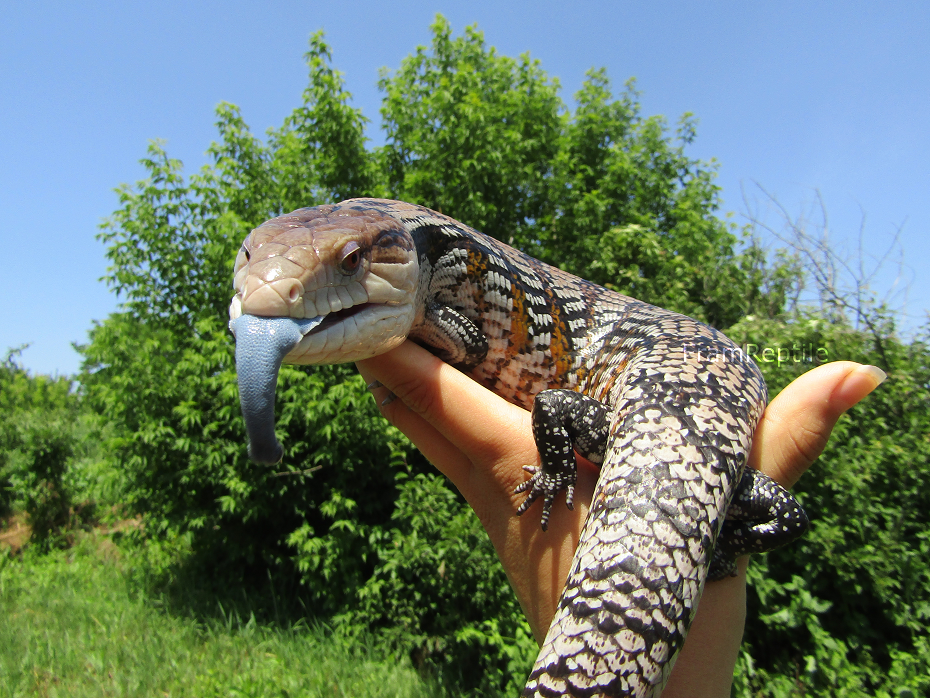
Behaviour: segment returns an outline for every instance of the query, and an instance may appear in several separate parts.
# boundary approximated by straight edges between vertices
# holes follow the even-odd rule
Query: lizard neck
[[[431,219],[409,229],[417,250],[421,274],[417,305],[424,310],[432,304],[451,308],[467,318],[487,340],[487,352],[480,364],[463,368],[471,377],[511,402],[529,408],[536,393],[554,387],[596,390],[599,379],[591,377],[589,367],[597,363],[593,349],[599,342],[604,328],[612,325],[627,312],[627,303],[639,303],[608,291],[527,256],[515,249],[452,220]],[[430,346],[422,310],[410,336]]]

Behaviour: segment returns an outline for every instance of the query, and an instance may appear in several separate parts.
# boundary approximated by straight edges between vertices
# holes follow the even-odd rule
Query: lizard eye
[[[234,264],[235,273],[237,274],[249,264],[250,260],[250,252],[247,246],[243,244],[238,251]]]
[[[340,253],[341,260],[339,266],[343,273],[350,275],[357,271],[362,261],[362,250],[358,244],[354,241],[349,241],[342,249]]]

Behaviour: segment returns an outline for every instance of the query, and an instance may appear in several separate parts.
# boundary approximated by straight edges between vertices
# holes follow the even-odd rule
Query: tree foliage
[[[559,85],[528,57],[499,56],[474,27],[455,38],[446,20],[436,19],[431,47],[419,47],[394,73],[382,72],[384,147],[367,147],[364,116],[353,107],[321,34],[310,37],[309,80],[300,105],[263,139],[253,135],[236,107],[222,103],[217,110],[218,139],[207,150],[213,162],[189,177],[159,142],[149,146],[145,180],[118,190],[120,205],[100,232],[111,264],[105,279],[123,299],[120,310],[93,328],[80,381],[87,402],[111,424],[107,466],[123,478],[125,497],[151,536],[186,534],[198,560],[221,582],[290,579],[310,613],[343,626],[380,632],[419,664],[460,678],[461,693],[517,692],[536,649],[532,637],[480,525],[462,500],[379,415],[360,378],[349,367],[282,368],[277,396],[278,434],[286,449],[282,465],[269,469],[248,462],[226,317],[236,248],[251,228],[287,210],[357,196],[391,196],[430,206],[585,278],[726,328],[740,341],[766,346],[807,343],[828,348],[830,358],[873,359],[870,344],[846,325],[783,313],[801,277],[796,256],[768,256],[754,240],[719,218],[714,165],[688,157],[696,122],[685,114],[673,134],[662,117],[643,117],[632,81],[615,97],[605,71],[589,71],[571,112],[559,98]],[[926,691],[927,647],[927,494],[927,355],[924,345],[888,341],[896,358],[885,389],[841,424],[817,472],[800,491],[816,522],[808,541],[754,565],[751,621],[737,689],[744,695],[828,694],[831,680],[857,691],[890,691],[892,682]],[[772,387],[782,386],[806,363],[762,364]]]
[[[482,34],[474,27],[466,28],[464,35],[453,39],[450,24],[440,17],[433,26],[432,47],[418,47],[415,54],[405,59],[395,75],[383,71],[379,85],[385,95],[382,110],[387,143],[379,154],[386,169],[387,184],[392,197],[417,202],[440,211],[510,244],[523,240],[532,221],[541,215],[553,159],[558,151],[564,106],[558,96],[558,81],[550,80],[535,61],[525,54],[516,61],[485,47]]]

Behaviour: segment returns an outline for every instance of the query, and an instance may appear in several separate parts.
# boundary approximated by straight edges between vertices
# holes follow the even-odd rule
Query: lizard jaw
[[[301,335],[299,342],[292,347],[283,358],[283,362],[304,365],[346,363],[360,360],[384,353],[399,345],[408,334],[415,318],[414,303],[395,303],[363,302],[318,315],[312,329]],[[243,312],[243,305],[238,295],[233,298],[229,311],[231,331],[236,334],[234,325],[239,317],[269,317],[265,314]],[[302,318],[290,317],[296,322],[307,322]]]
[[[236,338],[236,365],[241,407],[249,440],[249,456],[255,463],[274,464],[281,461],[284,448],[276,438],[274,409],[277,377],[282,363],[305,364],[337,363],[359,360],[387,352],[400,344],[405,338],[413,319],[412,307],[365,303],[314,318],[265,317],[241,313],[230,321],[229,326]]]

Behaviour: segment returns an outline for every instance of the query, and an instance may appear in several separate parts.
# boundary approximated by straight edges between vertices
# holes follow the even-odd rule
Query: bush
[[[77,451],[80,437],[78,400],[72,392],[72,380],[62,377],[32,376],[16,361],[21,349],[8,351],[0,367],[0,505],[3,515],[8,515],[15,509],[22,509],[32,530],[33,541],[42,545],[49,545],[68,523],[72,496],[65,483],[69,463]]]

